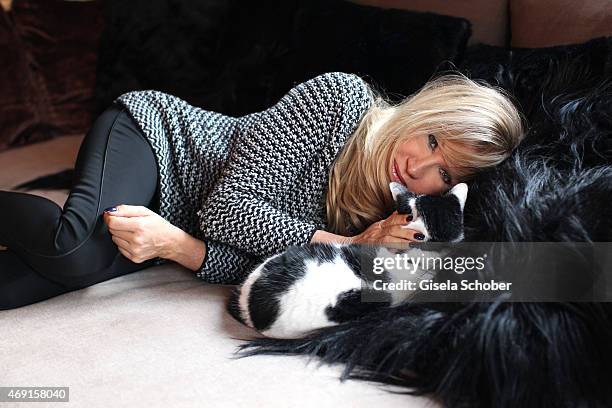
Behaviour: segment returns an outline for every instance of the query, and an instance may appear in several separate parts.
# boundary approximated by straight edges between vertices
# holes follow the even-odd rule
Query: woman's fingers
[[[406,227],[413,219],[407,214],[400,214],[395,210],[390,216],[385,219],[376,222],[372,224],[363,232],[353,237],[352,242],[359,244],[362,243],[401,243],[420,242],[425,239],[424,235],[420,232]]]
[[[112,235],[112,240],[119,248],[123,248],[127,250],[130,246],[129,242],[126,240],[118,236],[114,235]]]
[[[383,224],[385,227],[389,227],[395,225],[405,225],[412,221],[412,215],[408,214],[400,214],[396,211],[394,211],[389,217],[384,220],[383,219]]]
[[[419,231],[412,229],[403,227],[402,225],[395,225],[387,229],[388,235],[397,238],[413,241],[419,242],[424,240],[424,235]]]
[[[118,242],[116,238],[113,238],[113,241],[117,246],[119,250],[122,254],[128,258],[131,258],[132,254],[131,250],[129,249],[129,245],[127,245],[123,242]]]
[[[133,256],[132,253],[127,250],[120,247],[119,248],[118,247],[119,251],[126,259],[132,260]]]
[[[115,236],[112,236],[112,238],[113,242],[117,245],[119,252],[126,258],[130,260],[134,260],[134,254],[130,249],[130,244],[126,241],[122,239]]]
[[[408,239],[391,236],[387,235],[389,236],[385,236],[382,240],[383,243],[388,244],[408,244],[413,241]]]
[[[104,213],[104,220],[109,228],[117,231],[121,230],[122,231],[133,231],[135,228],[136,218],[117,216],[111,215],[107,213]]]
[[[118,230],[113,228],[109,228],[109,232],[114,236],[119,237],[127,241],[131,241],[133,238],[135,234],[134,232],[126,230]]]

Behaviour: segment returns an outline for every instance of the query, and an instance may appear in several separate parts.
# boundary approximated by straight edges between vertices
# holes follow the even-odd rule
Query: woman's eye
[[[451,179],[450,175],[444,169],[440,169],[440,174],[444,183],[448,184],[450,185],[452,180]]]
[[[429,134],[428,136],[429,140],[429,145],[432,150],[434,150],[438,145],[437,141],[434,135],[433,134]]]

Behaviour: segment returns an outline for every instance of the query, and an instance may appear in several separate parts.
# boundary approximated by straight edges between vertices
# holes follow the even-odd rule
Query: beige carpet
[[[342,366],[318,366],[318,361],[299,357],[262,356],[234,359],[234,352],[241,340],[257,334],[232,319],[224,309],[231,286],[207,284],[195,277],[192,272],[177,265],[164,265],[116,278],[42,302],[10,311],[0,311],[0,386],[69,386],[70,403],[0,403],[0,407],[55,406],[94,407],[294,407],[433,407],[431,400],[385,392],[382,386],[351,380],[341,383],[338,379]],[[12,186],[37,176],[72,166],[81,138],[66,137],[0,153],[0,189],[9,190]],[[66,198],[66,191],[48,192],[33,192],[50,198],[62,205]]]

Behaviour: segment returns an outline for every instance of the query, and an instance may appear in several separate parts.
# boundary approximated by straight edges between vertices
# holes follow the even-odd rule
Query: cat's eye
[[[428,136],[429,144],[430,147],[433,151],[438,145],[438,143],[434,135],[433,134],[429,134]]]

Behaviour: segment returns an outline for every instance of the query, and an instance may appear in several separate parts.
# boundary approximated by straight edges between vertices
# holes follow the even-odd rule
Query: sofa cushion
[[[106,17],[107,24],[102,36],[98,58],[98,73],[95,90],[96,110],[100,112],[110,105],[116,97],[127,91],[143,89],[155,89],[179,96],[195,106],[209,105],[216,110],[221,107],[212,103],[216,98],[207,92],[218,78],[221,63],[216,58],[219,39],[223,31],[233,28],[236,21],[228,17],[232,1],[224,0],[195,1],[189,0],[107,0]]]
[[[275,73],[275,93],[278,98],[297,82],[304,81],[324,72],[335,71],[353,72],[363,77],[377,88],[385,91],[389,99],[398,101],[422,87],[434,73],[452,68],[452,63],[461,59],[471,32],[469,22],[462,18],[426,13],[388,9],[360,5],[344,1],[318,0],[307,0],[296,12],[291,33],[291,44],[280,70]]]
[[[155,89],[181,97],[191,104],[222,113],[237,116],[266,109],[274,103],[297,82],[327,71],[347,71],[370,76],[376,81],[388,86],[391,92],[408,92],[425,82],[446,61],[454,61],[460,57],[470,32],[469,21],[459,18],[395,10],[385,11],[340,1],[274,0],[263,2],[247,2],[216,0],[197,2],[189,0],[110,0],[108,26],[104,33],[99,59],[96,91],[97,107],[100,112],[122,93],[139,89]]]
[[[9,65],[0,79],[4,93],[0,97],[0,148],[22,145],[62,135],[77,135],[86,132],[92,122],[93,110],[93,99],[98,41],[103,25],[102,0],[82,2],[55,0],[19,0],[14,2],[9,13],[3,11],[0,27],[0,41],[2,45],[2,62],[7,61]]]
[[[25,0],[18,0],[13,5],[12,11],[23,43],[31,57],[33,69],[38,80],[45,86],[50,107],[49,115],[43,119],[59,134],[80,134],[87,130],[91,123],[91,119],[98,43],[104,23],[102,1]]]
[[[12,146],[22,145],[44,139],[44,134],[33,130],[37,121],[37,109],[35,105],[36,95],[36,89],[30,74],[29,59],[21,44],[19,36],[9,15],[4,9],[0,9],[0,59],[3,65],[2,73],[0,77],[0,120],[0,152]]]
[[[583,42],[596,37],[605,36],[612,36],[612,3],[608,0],[592,0],[579,2],[571,0],[510,0],[511,26],[511,46],[516,47],[528,47],[532,48],[545,47]]]
[[[509,25],[508,0],[467,0],[459,1],[437,0],[351,0],[360,4],[380,7],[413,11],[430,12],[438,14],[461,17],[470,21],[472,25],[472,35],[468,40],[469,45],[480,43],[501,46],[506,45],[509,34]]]

